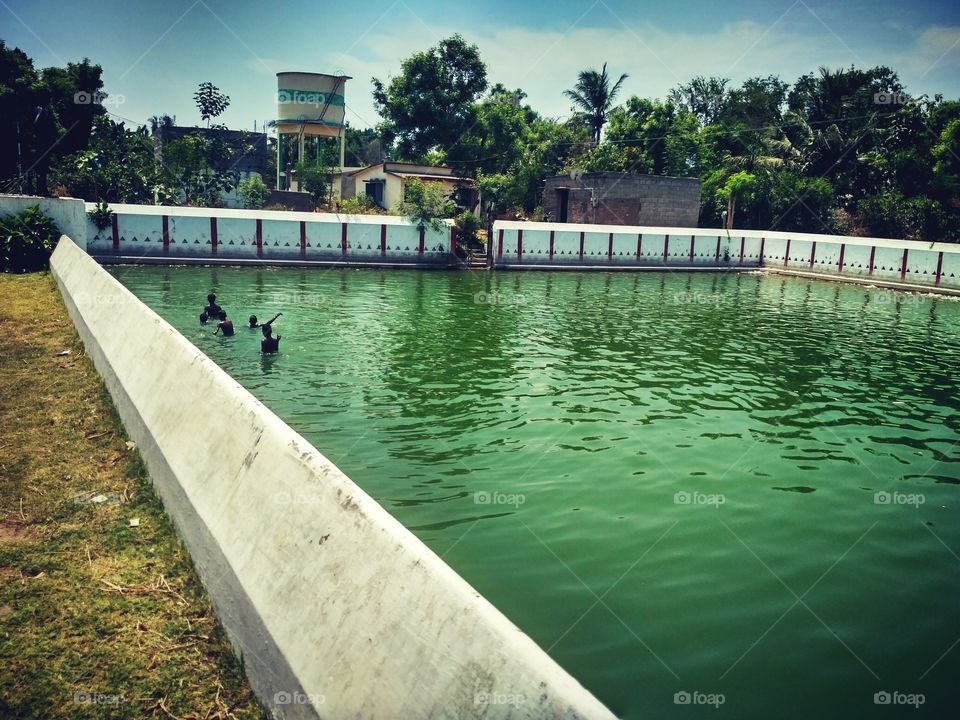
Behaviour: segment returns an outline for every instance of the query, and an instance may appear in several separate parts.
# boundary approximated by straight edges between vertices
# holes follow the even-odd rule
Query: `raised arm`
[[[282,312],[278,312],[273,318],[265,323],[263,324],[271,324],[276,320],[283,314]]]

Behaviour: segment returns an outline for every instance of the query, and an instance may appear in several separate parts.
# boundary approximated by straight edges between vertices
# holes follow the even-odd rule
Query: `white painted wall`
[[[74,238],[76,243],[82,248],[86,248],[87,227],[88,219],[85,215],[86,209],[83,199],[63,198],[52,198],[32,196],[0,194],[0,216],[19,213],[30,207],[39,206],[41,211],[54,220],[62,233]]]
[[[243,659],[255,692],[279,718],[613,718],[612,714],[529,639],[326,458],[105,271],[68,238],[62,238],[50,265],[87,351],[105,380],[128,434],[138,445],[167,511],[188,548],[225,629]],[[501,703],[483,704],[491,696],[507,700]]]
[[[613,266],[617,265],[687,267],[723,267],[759,266],[776,270],[793,270],[841,277],[872,278],[877,280],[960,289],[960,245],[951,243],[930,243],[902,240],[762,231],[615,226],[560,223],[529,223],[497,220],[494,225],[493,250],[496,267],[581,265],[586,266]],[[549,238],[552,231],[554,238],[554,256],[549,256]],[[581,232],[584,246],[583,258],[579,253]],[[609,254],[611,235],[613,239],[613,255]]]

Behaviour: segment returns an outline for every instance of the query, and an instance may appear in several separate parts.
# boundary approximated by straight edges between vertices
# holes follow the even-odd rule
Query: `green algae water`
[[[959,705],[955,677],[960,665],[960,394],[960,301],[763,274],[579,273],[434,273],[401,271],[117,267],[111,272],[348,474],[622,718],[945,717]],[[238,326],[235,338],[216,337],[196,320],[211,289]],[[267,318],[280,311],[281,354],[261,358],[258,332],[243,327],[250,313]]]

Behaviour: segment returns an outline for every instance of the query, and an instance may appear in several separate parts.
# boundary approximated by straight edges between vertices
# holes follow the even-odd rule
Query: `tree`
[[[700,124],[705,126],[717,122],[721,112],[726,104],[728,91],[726,87],[730,80],[724,78],[697,76],[688,82],[677,86],[668,93],[667,99],[671,104],[685,108],[696,117]]]
[[[230,104],[230,97],[224,94],[215,86],[209,82],[204,82],[199,85],[194,97],[195,102],[201,114],[201,118],[207,122],[209,128],[211,118],[220,116]]]
[[[486,67],[482,61],[477,46],[469,44],[457,33],[424,52],[416,53],[402,62],[400,73],[386,85],[373,77],[375,107],[384,120],[379,130],[384,141],[389,144],[395,139],[400,158],[419,161],[432,148],[441,148],[451,157],[459,157],[458,141],[475,123],[475,103],[487,87]]]
[[[399,214],[407,217],[415,224],[429,227],[435,230],[440,230],[445,226],[441,219],[451,217],[455,210],[455,206],[449,196],[447,189],[443,184],[434,182],[424,182],[418,179],[411,179],[404,182],[403,197],[398,203],[396,209]]]
[[[564,95],[572,100],[575,111],[579,110],[584,116],[587,123],[591,129],[594,143],[599,144],[603,125],[606,123],[608,114],[624,80],[630,77],[624,72],[611,88],[605,62],[600,73],[593,69],[584,70],[579,73],[577,82],[573,89],[564,91]]]
[[[717,196],[727,202],[727,213],[725,229],[733,229],[734,219],[738,199],[743,200],[747,199],[756,184],[756,176],[740,171],[730,176],[721,188],[717,189]]]
[[[155,164],[153,144],[145,126],[132,130],[104,115],[95,119],[87,150],[78,151],[61,159],[52,168],[52,180],[55,185],[65,187],[71,196],[93,201],[101,200],[124,203],[152,203],[161,183]]]

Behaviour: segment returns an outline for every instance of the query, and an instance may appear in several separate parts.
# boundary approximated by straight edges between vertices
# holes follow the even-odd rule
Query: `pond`
[[[872,715],[884,701],[942,716],[954,705],[954,678],[960,666],[960,522],[960,392],[960,301],[767,274],[417,272],[393,270],[114,267],[110,272],[311,442],[456,570],[620,717],[689,717],[694,704],[708,717],[811,716],[834,718]],[[196,320],[211,289],[238,326],[233,338],[216,337]],[[244,327],[251,312],[264,319],[280,311],[281,354],[261,358],[258,331]]]

